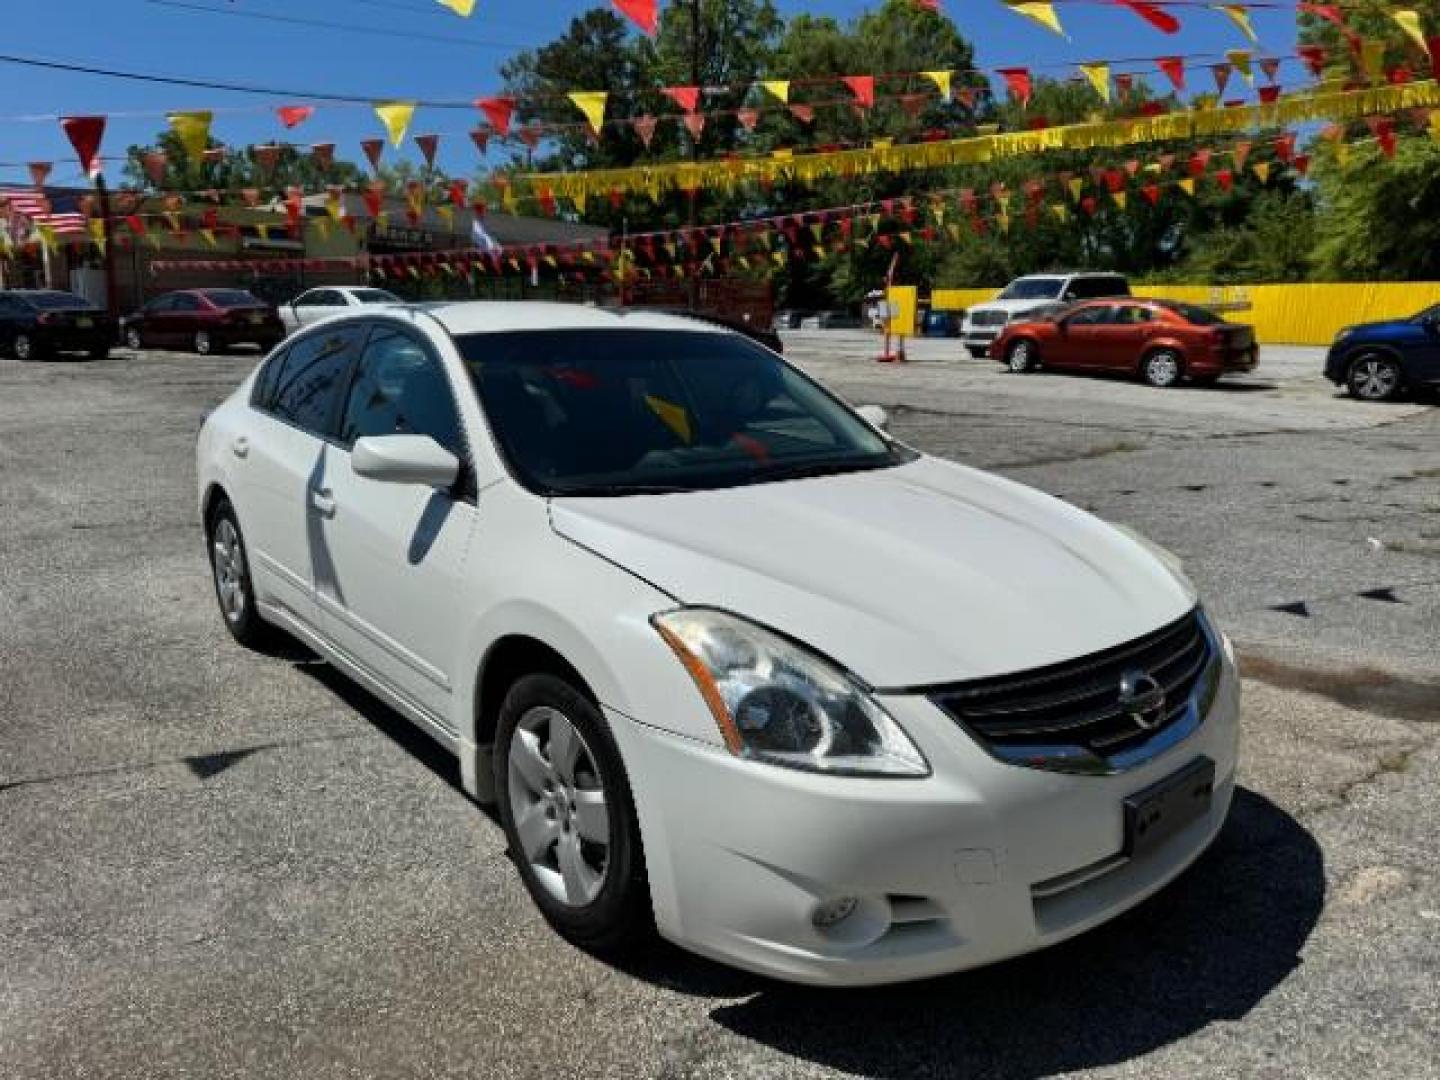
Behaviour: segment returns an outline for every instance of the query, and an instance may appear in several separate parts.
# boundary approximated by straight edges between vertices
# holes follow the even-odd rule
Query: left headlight
[[[693,678],[712,714],[730,751],[738,756],[787,767],[831,774],[878,777],[925,777],[930,773],[927,761],[898,724],[852,678],[832,664],[775,633],[733,615],[711,609],[691,608],[656,615],[651,622]]]

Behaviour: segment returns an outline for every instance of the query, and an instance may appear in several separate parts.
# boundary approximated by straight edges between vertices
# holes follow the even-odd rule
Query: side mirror
[[[356,474],[376,481],[448,489],[454,485],[460,473],[460,461],[428,436],[414,435],[385,435],[360,438],[353,446],[351,453],[352,468]]]
[[[889,414],[884,408],[877,405],[863,405],[856,408],[856,413],[871,426],[882,432],[888,432],[889,420]]]

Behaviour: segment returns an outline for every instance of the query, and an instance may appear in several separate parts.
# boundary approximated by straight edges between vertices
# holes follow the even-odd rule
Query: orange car
[[[1155,387],[1172,387],[1185,378],[1200,384],[1211,384],[1227,373],[1252,371],[1259,362],[1253,327],[1229,323],[1207,309],[1184,303],[1133,298],[1086,301],[1037,319],[1012,323],[989,345],[989,356],[1019,374],[1040,368],[1136,374]]]

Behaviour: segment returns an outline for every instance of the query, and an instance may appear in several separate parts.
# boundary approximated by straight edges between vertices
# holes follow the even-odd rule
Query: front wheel
[[[202,330],[196,332],[193,337],[192,343],[193,351],[198,354],[204,356],[210,355],[214,349],[214,344],[210,335],[208,332]]]
[[[1392,358],[1374,353],[1362,355],[1352,364],[1347,381],[1347,389],[1352,396],[1366,401],[1387,401],[1398,395],[1402,383],[1401,366]]]
[[[274,642],[277,632],[261,619],[256,605],[246,549],[239,523],[232,506],[227,502],[221,503],[211,514],[207,531],[211,566],[217,600],[227,628],[236,641],[247,648],[262,649]]]
[[[499,719],[495,759],[499,812],[513,858],[530,895],[552,927],[579,946],[601,953],[623,952],[647,935],[653,924],[641,841],[626,773],[606,721],[589,698],[559,675],[535,672],[518,680],[505,696]]]
[[[37,359],[39,355],[39,347],[31,336],[22,333],[16,335],[12,343],[12,350],[16,359],[22,362],[27,362]]]
[[[1033,372],[1038,365],[1038,357],[1034,344],[1027,340],[1020,340],[1012,344],[1007,353],[1007,365],[1010,371],[1019,374]]]
[[[1169,388],[1178,384],[1183,373],[1179,355],[1172,350],[1163,349],[1147,354],[1142,363],[1142,376],[1149,385],[1159,388]]]
[[[144,344],[142,335],[140,331],[137,327],[131,327],[126,329],[125,334],[125,341],[126,347],[132,350],[137,351],[141,350]]]

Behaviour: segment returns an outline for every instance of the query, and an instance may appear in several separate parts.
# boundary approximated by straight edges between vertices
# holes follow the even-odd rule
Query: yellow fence
[[[1407,316],[1440,302],[1440,282],[1399,283],[1321,283],[1214,287],[1199,285],[1135,286],[1136,295],[1215,306],[1233,320],[1253,325],[1261,343],[1328,345],[1340,328],[1348,325]],[[984,289],[935,290],[931,305],[942,310],[954,310],[993,300],[998,290]]]

